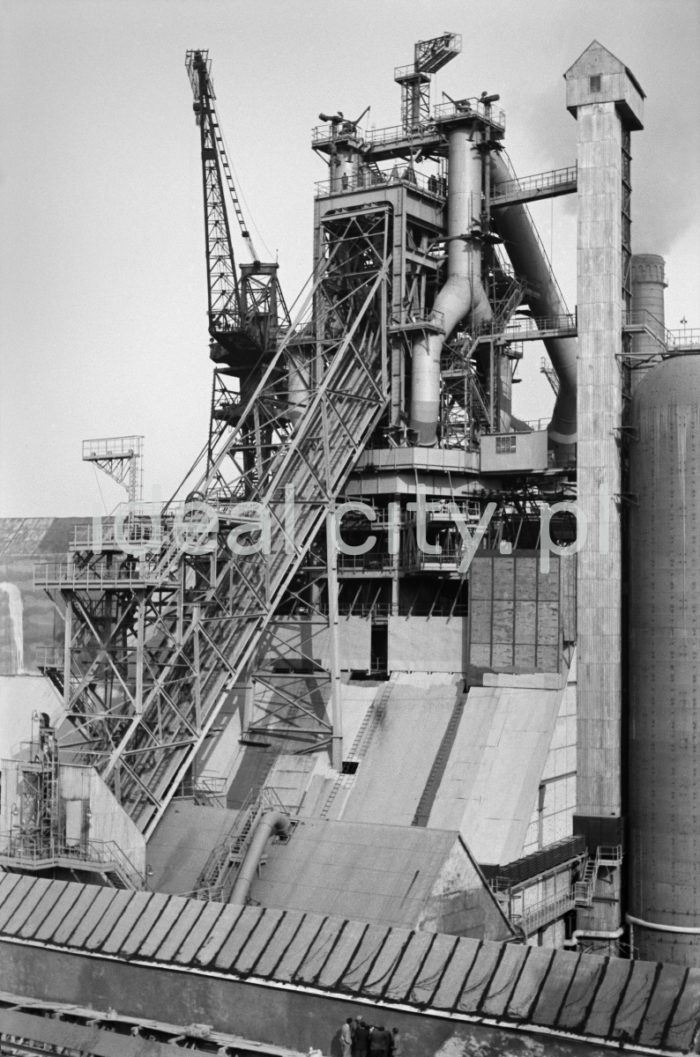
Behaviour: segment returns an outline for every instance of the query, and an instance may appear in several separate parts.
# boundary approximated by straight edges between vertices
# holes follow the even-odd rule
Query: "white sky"
[[[310,133],[321,111],[357,116],[371,103],[370,126],[398,124],[400,95],[392,70],[413,60],[413,43],[451,30],[463,35],[463,53],[436,76],[433,99],[499,91],[507,120],[506,145],[520,175],[575,163],[575,121],[565,110],[563,73],[595,37],[631,69],[647,94],[645,131],[633,134],[633,251],[663,253],[667,259],[666,325],[700,325],[700,2],[693,0],[341,0],[0,0],[3,121],[1,131],[0,208],[2,212],[2,374],[0,378],[0,516],[100,514],[124,497],[121,489],[81,460],[81,439],[134,433],[145,434],[145,498],[167,498],[206,438],[210,393],[202,205],[198,141],[184,59],[187,48],[210,49],[220,117],[250,221],[272,254],[278,251],[283,289],[291,302],[311,269],[313,181],[325,178],[324,166],[310,150]],[[532,210],[571,307],[575,302],[575,223],[572,200],[564,198]],[[531,418],[548,413],[548,391],[538,371],[540,348],[531,346],[526,382],[517,389],[517,413]]]

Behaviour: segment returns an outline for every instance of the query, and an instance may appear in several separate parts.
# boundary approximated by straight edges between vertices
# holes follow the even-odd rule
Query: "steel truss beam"
[[[388,401],[387,333],[391,279],[389,211],[380,206],[329,218],[324,230],[324,252],[303,317],[285,336],[231,427],[220,433],[182,484],[179,497],[197,497],[183,507],[174,501],[166,507],[159,533],[137,532],[132,556],[84,543],[64,571],[39,570],[37,577],[67,609],[68,621],[64,691],[68,722],[62,740],[73,756],[94,764],[146,836],[150,835],[198,751],[228,693],[255,656],[263,629],[268,625],[308,551]],[[283,706],[251,723],[271,733],[293,721],[316,745],[328,743],[330,720],[295,694],[287,694]]]

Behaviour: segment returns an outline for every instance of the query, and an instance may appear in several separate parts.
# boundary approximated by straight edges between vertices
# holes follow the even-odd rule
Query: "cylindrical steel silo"
[[[628,860],[629,892],[628,910],[640,958],[700,966],[700,355],[687,354],[669,358],[648,370],[633,395],[629,490],[634,498],[629,517],[629,692],[628,791],[630,846]]]

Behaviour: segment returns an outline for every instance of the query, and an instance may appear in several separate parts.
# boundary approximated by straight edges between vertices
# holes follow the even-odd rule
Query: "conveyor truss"
[[[391,276],[389,211],[379,204],[328,217],[322,233],[325,248],[297,324],[286,329],[250,396],[231,418],[235,424],[210,445],[157,520],[136,514],[95,526],[78,541],[67,564],[39,566],[34,577],[66,614],[65,664],[49,673],[63,692],[66,717],[59,743],[65,759],[94,766],[147,838],[192,765],[230,690],[254,663],[261,636],[284,595],[295,594],[295,574],[324,523],[329,526],[335,501],[388,404],[387,333]],[[296,731],[316,748],[332,743],[333,721],[291,698],[256,719],[265,736]],[[294,405],[289,398],[290,377],[296,379]],[[247,729],[255,734],[255,722],[247,716]]]

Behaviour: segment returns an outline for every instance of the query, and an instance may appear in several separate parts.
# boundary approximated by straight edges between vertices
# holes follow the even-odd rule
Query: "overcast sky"
[[[700,325],[700,2],[693,0],[340,0],[2,0],[2,183],[2,331],[0,516],[95,514],[114,507],[124,493],[80,458],[82,439],[136,433],[145,435],[145,498],[168,496],[206,438],[210,393],[202,205],[198,141],[184,59],[187,48],[209,48],[221,120],[250,222],[262,253],[279,254],[281,282],[291,301],[311,268],[313,182],[325,178],[324,165],[310,150],[310,131],[322,110],[357,116],[371,103],[370,126],[390,126],[400,121],[400,94],[392,70],[413,60],[413,42],[449,31],[463,34],[463,53],[435,77],[433,98],[500,92],[507,119],[506,144],[520,175],[575,163],[575,121],[565,110],[563,73],[596,38],[631,69],[647,94],[645,131],[633,134],[633,250],[667,256],[667,326]],[[572,199],[558,199],[533,211],[571,307],[575,304],[575,221]],[[515,410],[527,417],[548,413],[548,394],[533,350]]]

